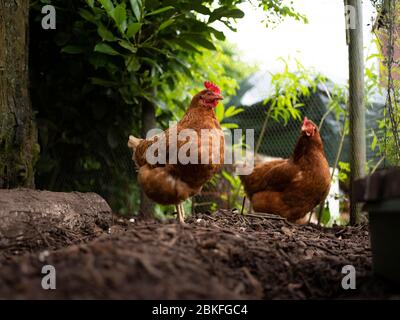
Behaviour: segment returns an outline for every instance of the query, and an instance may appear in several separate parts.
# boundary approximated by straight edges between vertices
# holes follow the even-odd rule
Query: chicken
[[[240,177],[246,193],[250,200],[254,211],[276,214],[286,218],[290,221],[301,224],[305,222],[305,216],[314,208],[325,199],[329,192],[330,188],[331,179],[329,166],[324,153],[323,145],[318,128],[314,123],[305,117],[301,129],[301,135],[297,142],[292,158],[288,159],[281,159],[263,163],[256,165],[253,171],[250,175]]]
[[[203,185],[213,177],[222,167],[224,160],[224,136],[219,123],[215,115],[215,109],[219,101],[223,99],[220,89],[213,83],[206,81],[204,89],[193,97],[189,107],[183,117],[179,122],[162,133],[154,136],[147,140],[129,136],[128,146],[133,150],[133,159],[138,169],[138,180],[141,187],[149,198],[160,204],[176,206],[179,222],[184,223],[184,211],[182,202],[200,192]],[[151,160],[151,155],[158,157],[158,161]],[[155,146],[156,142],[158,147],[156,152],[152,150]]]

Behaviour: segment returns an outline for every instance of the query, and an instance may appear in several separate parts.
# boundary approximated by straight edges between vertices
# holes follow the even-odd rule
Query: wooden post
[[[349,71],[349,107],[350,141],[350,166],[351,170],[350,179],[350,198],[351,202],[350,207],[350,222],[352,225],[358,222],[360,211],[360,207],[352,196],[353,192],[353,184],[354,180],[361,178],[365,175],[366,155],[365,118],[364,93],[364,66],[363,43],[363,36],[362,7],[361,0],[347,0],[346,17],[351,22],[347,24],[348,30]]]

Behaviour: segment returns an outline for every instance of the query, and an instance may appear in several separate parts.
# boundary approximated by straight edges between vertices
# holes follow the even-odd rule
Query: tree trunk
[[[18,186],[34,188],[34,168],[39,152],[39,146],[37,142],[37,133],[30,101],[28,89],[28,28],[29,0],[0,0],[0,188],[10,188]]]
[[[142,105],[142,115],[141,119],[142,125],[141,132],[142,138],[146,137],[148,131],[155,128],[156,126],[155,108],[153,104],[146,100]],[[145,217],[152,217],[154,210],[154,202],[148,198],[141,189],[140,196],[140,205],[139,214]]]

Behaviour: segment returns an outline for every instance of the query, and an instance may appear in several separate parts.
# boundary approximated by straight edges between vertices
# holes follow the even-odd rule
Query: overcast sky
[[[245,12],[245,17],[238,20],[237,26],[238,32],[227,32],[227,39],[236,44],[241,52],[241,60],[248,62],[257,62],[264,71],[277,71],[282,69],[282,64],[276,61],[278,57],[296,57],[307,67],[313,67],[318,71],[327,76],[335,82],[345,84],[348,78],[348,55],[345,32],[344,5],[342,0],[304,0],[295,2],[295,8],[307,16],[310,23],[306,24],[292,19],[287,19],[275,28],[266,28],[262,23],[262,19],[265,14],[261,9],[254,8],[248,2],[241,7]],[[370,1],[364,1],[363,7],[364,43],[366,54],[376,51],[375,47],[371,42],[371,18],[375,13]]]

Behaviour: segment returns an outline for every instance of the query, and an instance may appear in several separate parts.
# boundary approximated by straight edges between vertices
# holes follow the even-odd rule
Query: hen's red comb
[[[220,88],[216,85],[213,83],[209,81],[205,81],[204,83],[205,89],[206,87],[209,91],[210,90],[216,94],[220,94],[221,92]]]

